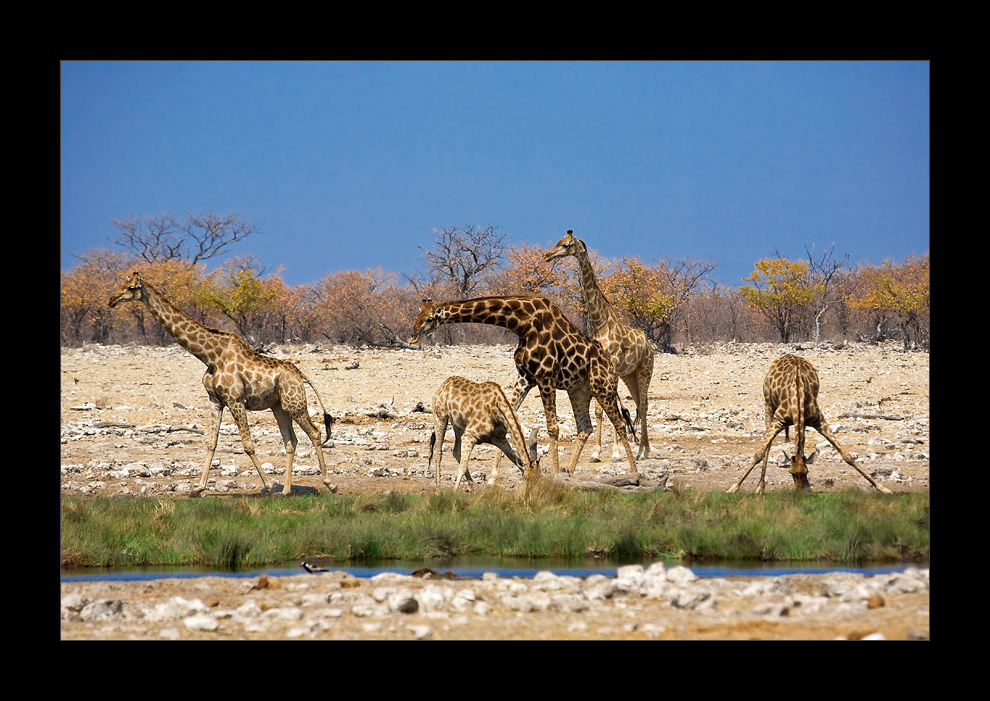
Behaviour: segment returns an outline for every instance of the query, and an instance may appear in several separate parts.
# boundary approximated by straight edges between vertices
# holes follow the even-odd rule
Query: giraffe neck
[[[600,289],[595,276],[592,264],[583,244],[577,247],[578,252],[575,256],[579,263],[588,316],[592,327],[592,336],[597,336],[605,327],[614,325],[619,322],[613,308]]]
[[[523,338],[534,326],[532,317],[537,310],[547,308],[546,301],[538,297],[485,297],[481,298],[449,302],[440,306],[445,312],[444,321],[450,323],[480,323],[499,326],[513,332]]]
[[[525,467],[531,463],[525,434],[520,423],[516,412],[512,408],[504,394],[499,390],[500,395],[499,400],[501,408],[509,433],[508,440],[517,454],[521,462],[521,466]]]
[[[225,340],[230,334],[205,326],[186,315],[149,284],[144,282],[142,300],[156,319],[175,340],[198,359],[209,367],[214,364],[222,349]]]

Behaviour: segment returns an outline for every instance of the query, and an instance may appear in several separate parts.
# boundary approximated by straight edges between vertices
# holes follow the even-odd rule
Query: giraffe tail
[[[638,441],[636,434],[635,427],[631,419],[630,412],[625,407],[621,407],[622,415],[626,425],[627,430],[632,436],[634,441]]]
[[[332,427],[334,420],[331,414],[326,410],[319,393],[317,389],[310,379],[303,373],[302,375],[304,382],[310,386],[314,393],[320,406],[323,411],[323,418],[327,434],[326,439],[323,443],[330,440],[332,432]]]

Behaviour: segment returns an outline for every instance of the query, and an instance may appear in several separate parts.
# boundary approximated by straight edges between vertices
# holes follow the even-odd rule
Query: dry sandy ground
[[[650,458],[639,462],[639,487],[630,479],[626,488],[725,490],[741,475],[764,430],[762,382],[770,362],[785,352],[796,352],[814,363],[821,377],[820,404],[839,439],[867,471],[895,493],[929,488],[929,354],[902,352],[896,344],[796,349],[792,346],[721,344],[657,355],[650,393]],[[180,498],[198,481],[207,446],[208,404],[201,382],[204,366],[177,345],[165,348],[91,346],[61,351],[61,493],[173,495]],[[337,423],[326,455],[340,494],[386,491],[423,492],[434,489],[432,469],[427,469],[433,390],[454,373],[476,381],[493,380],[508,389],[516,378],[511,346],[404,349],[361,349],[332,345],[276,347],[271,354],[293,360],[312,379]],[[640,601],[633,607],[619,599],[597,613],[593,628],[576,626],[573,615],[507,613],[486,617],[482,628],[460,627],[437,638],[538,638],[816,639],[857,638],[876,632],[891,640],[928,632],[928,590],[890,598],[864,615],[839,615],[830,609],[815,617],[749,615],[753,601],[726,598],[720,610],[740,613],[720,622],[694,612],[673,610],[662,601]],[[208,494],[257,494],[262,484],[243,451],[230,415],[226,412]],[[190,589],[215,588],[212,602],[247,596],[243,581],[210,578],[112,584],[116,597],[201,596]],[[813,430],[808,443],[822,449],[808,476],[815,490],[873,489]],[[269,411],[250,415],[261,461],[278,485],[285,458],[277,426]],[[590,462],[593,445],[588,441],[573,480],[585,485],[611,481],[629,472],[624,460],[612,462],[608,445],[601,463]],[[414,637],[400,613],[394,621],[374,627],[358,621],[325,637],[372,639]],[[293,490],[310,491],[322,487],[309,439],[300,433]],[[63,627],[62,639],[154,637],[154,633],[119,630],[96,622]],[[562,422],[560,463],[567,465],[576,430],[565,393],[558,393],[558,409]],[[538,392],[532,391],[519,412],[524,427],[541,426],[541,450],[546,450],[545,422]],[[793,488],[789,472],[772,464],[785,446],[782,435],[774,442],[767,491]],[[475,452],[471,470],[483,490],[497,450],[481,445]],[[108,583],[71,584],[72,591],[94,599],[106,594]],[[450,489],[452,435],[448,434],[443,486]],[[521,482],[514,467],[502,485],[512,488]],[[758,480],[758,468],[742,487],[752,493]],[[620,384],[629,411],[636,411]],[[223,637],[199,631],[193,637]]]
[[[201,381],[204,365],[178,346],[164,348],[90,346],[61,352],[61,484],[63,492],[182,494],[197,482],[207,450],[208,402]],[[275,349],[273,355],[293,360],[312,379],[336,422],[327,460],[340,493],[395,491],[420,492],[433,488],[433,470],[427,468],[433,392],[445,378],[456,373],[474,381],[493,380],[508,389],[516,378],[511,346],[404,349],[360,349],[338,346],[288,346]],[[666,477],[666,486],[725,491],[742,473],[758,447],[764,428],[762,382],[770,362],[793,346],[722,344],[657,355],[650,393],[649,423],[652,455],[637,465],[647,488]],[[904,353],[893,344],[882,347],[859,344],[795,351],[815,364],[821,378],[820,403],[838,439],[876,479],[895,492],[929,487],[929,354],[918,352]],[[259,493],[262,483],[244,452],[230,413],[226,411],[208,493]],[[809,431],[809,445],[821,448],[808,476],[814,489],[872,488],[817,432]],[[270,411],[249,415],[260,458],[278,484],[286,462],[281,437]],[[609,445],[603,452],[604,462],[592,463],[593,440],[588,440],[574,476],[579,480],[606,480],[629,472],[624,458],[613,463]],[[316,489],[321,485],[310,440],[298,429],[299,443],[292,485]],[[558,392],[557,405],[562,424],[560,464],[568,465],[576,430],[566,393]],[[776,438],[767,472],[768,490],[793,488],[789,471],[775,466],[784,449],[794,452],[792,443]],[[544,416],[538,392],[531,391],[519,413],[524,427],[539,426],[541,451],[548,449]],[[478,446],[472,460],[472,472],[482,483],[494,464],[497,448]],[[448,431],[443,468],[447,486],[455,464],[449,453],[454,436]],[[507,463],[505,487],[519,483],[521,474]],[[743,492],[756,489],[759,467],[743,483]],[[635,407],[619,384],[632,415]]]

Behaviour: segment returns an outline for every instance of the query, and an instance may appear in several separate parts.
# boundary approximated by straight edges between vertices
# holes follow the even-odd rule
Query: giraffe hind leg
[[[624,449],[632,473],[638,473],[638,469],[634,457],[632,449],[626,436],[626,428],[629,421],[629,413],[624,408],[620,411],[617,405],[607,410],[609,418],[613,426],[616,440],[620,442]],[[624,417],[622,412],[625,412]]]
[[[473,436],[468,436],[464,441],[462,450],[460,451],[463,459],[458,459],[459,464],[458,473],[454,486],[454,490],[458,489],[462,478],[466,478],[466,482],[474,482],[469,471],[469,464],[472,452],[477,442]]]
[[[298,440],[295,434],[292,424],[292,418],[280,405],[272,406],[272,411],[276,419],[286,451],[286,462],[287,460],[282,496],[290,496],[292,487],[292,473],[295,451],[298,444]]]
[[[315,453],[321,470],[321,480],[324,486],[331,492],[336,492],[337,485],[329,479],[326,457],[323,452],[323,444],[321,441],[321,432],[319,426],[312,420],[307,410],[293,417],[295,421],[308,436],[313,444]],[[327,412],[324,417],[330,416]]]

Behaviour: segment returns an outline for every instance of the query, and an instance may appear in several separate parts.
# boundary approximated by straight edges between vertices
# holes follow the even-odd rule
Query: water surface
[[[619,567],[625,564],[641,564],[645,567],[653,562],[628,563],[611,560],[567,560],[483,557],[465,557],[456,559],[421,561],[386,561],[373,563],[337,565],[323,562],[314,563],[330,571],[342,571],[361,578],[368,578],[384,572],[408,575],[425,567],[440,573],[450,572],[461,578],[480,578],[485,572],[495,572],[501,577],[532,577],[540,571],[550,571],[558,575],[585,577],[596,574],[614,577]],[[119,569],[87,568],[60,571],[60,582],[93,581],[130,581],[211,576],[247,578],[266,574],[270,576],[287,576],[307,573],[298,561],[273,566],[234,572],[213,570],[201,567],[167,567]],[[700,577],[707,578],[737,575],[754,576],[775,576],[800,573],[817,574],[840,571],[862,573],[868,575],[903,571],[909,567],[928,567],[927,563],[915,565],[907,563],[849,566],[825,563],[768,564],[750,562],[681,563],[664,561],[668,568],[682,563]]]

